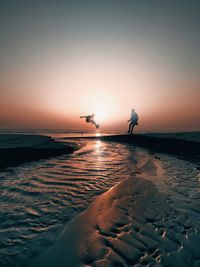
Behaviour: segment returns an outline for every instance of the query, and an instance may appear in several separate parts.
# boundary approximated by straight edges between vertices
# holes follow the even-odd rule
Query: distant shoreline
[[[100,136],[88,137],[81,137],[82,140],[82,138],[89,139],[96,139],[104,141],[117,142],[131,144],[142,147],[146,149],[151,149],[151,150],[159,153],[163,153],[172,154],[190,160],[200,161],[200,142],[198,141],[192,141],[187,139],[177,138],[173,138],[168,134],[156,134],[159,136],[157,136],[153,134],[139,134],[129,135],[127,134],[125,135]],[[76,139],[78,138],[73,138]]]
[[[145,135],[139,135],[136,134],[134,135],[110,136],[106,137],[102,137],[102,140],[115,141],[123,142],[128,143],[132,143],[145,148],[150,149],[156,152],[158,152],[172,154],[192,160],[200,160],[200,142],[191,141],[187,140],[164,137],[160,137]]]
[[[57,142],[52,137],[44,135],[34,134],[6,134],[0,133],[0,169],[2,169],[13,166],[17,166],[19,164],[32,161],[49,158],[55,156],[72,153],[77,149],[76,145],[72,143]],[[64,137],[65,140],[70,139],[85,139],[98,140],[131,144],[152,150],[154,152],[171,154],[194,161],[199,161],[200,159],[200,136],[200,132],[192,132],[190,133],[160,133],[138,134],[130,135],[126,134],[118,135],[94,136]]]

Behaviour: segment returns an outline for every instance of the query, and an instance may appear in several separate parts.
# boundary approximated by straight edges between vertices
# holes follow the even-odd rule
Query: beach
[[[1,185],[2,191],[1,198],[2,208],[0,217],[2,226],[1,237],[1,266],[75,266],[176,266],[199,266],[200,262],[200,196],[199,191],[200,175],[198,158],[195,153],[195,161],[189,160],[156,150],[147,150],[131,143],[129,136],[127,142],[116,140],[117,136],[101,138],[88,138],[66,139],[67,143],[75,142],[79,148],[74,153],[26,163],[1,173]]]
[[[200,226],[199,222],[200,216],[199,173],[197,176],[198,170],[194,169],[192,174],[184,173],[183,165],[187,163],[182,161],[176,181],[176,186],[172,178],[163,182],[163,176],[173,174],[175,161],[180,164],[178,160],[171,161],[170,157],[165,159],[168,164],[161,166],[158,158],[154,155],[154,159],[150,158],[139,163],[134,175],[121,182],[107,191],[107,192],[97,197],[87,210],[83,212],[68,224],[60,235],[55,244],[51,247],[37,260],[33,266],[184,266],[198,266],[200,258],[200,252],[199,248],[200,240]],[[166,172],[164,167],[171,170]]]
[[[200,52],[200,1],[194,0],[159,1],[155,0],[128,0],[124,1],[82,0],[75,1],[61,0],[38,1],[34,0],[5,0],[0,2],[0,169],[0,267],[200,267]]]

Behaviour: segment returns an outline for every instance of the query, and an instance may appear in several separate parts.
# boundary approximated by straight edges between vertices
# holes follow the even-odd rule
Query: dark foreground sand
[[[200,229],[194,226],[187,218],[176,212],[170,204],[170,200],[167,195],[158,191],[152,182],[142,178],[134,176],[125,180],[98,197],[87,210],[79,215],[67,225],[55,244],[42,254],[31,266],[66,267],[91,266],[95,267],[116,266],[144,266],[191,267],[199,266],[200,262]]]
[[[200,132],[196,131],[197,132],[181,132],[165,133],[148,133],[144,135],[155,137],[166,138],[168,138],[179,139],[191,141],[198,142],[200,142]]]
[[[10,166],[14,166],[20,163],[35,160],[47,158],[54,156],[71,153],[75,150],[75,147],[71,145],[58,142],[54,141],[51,137],[45,136],[35,135],[13,134],[0,134],[0,168],[4,168]]]

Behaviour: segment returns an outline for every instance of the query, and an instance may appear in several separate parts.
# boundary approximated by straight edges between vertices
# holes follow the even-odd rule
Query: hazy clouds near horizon
[[[132,106],[138,111],[140,118],[140,125],[137,130],[200,130],[200,56],[199,52],[200,42],[200,2],[188,0],[172,1],[126,1],[111,0],[107,1],[66,1],[62,0],[50,1],[0,1],[0,128],[27,128],[90,129],[79,119],[79,115],[96,112],[99,116],[100,123],[104,129],[122,130],[126,128]]]

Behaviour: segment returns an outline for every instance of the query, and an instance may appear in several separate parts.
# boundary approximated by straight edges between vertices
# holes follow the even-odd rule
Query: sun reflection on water
[[[96,137],[100,137],[101,135],[101,133],[96,133],[95,135]]]
[[[98,149],[101,147],[102,143],[100,140],[97,140],[95,144],[95,148]]]

